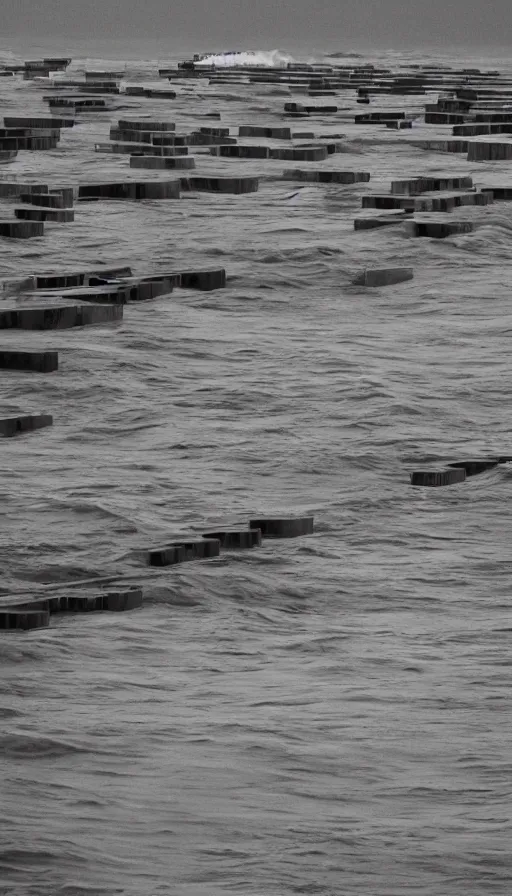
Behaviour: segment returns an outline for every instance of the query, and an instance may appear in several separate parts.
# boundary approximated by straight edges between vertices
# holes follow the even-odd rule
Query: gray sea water
[[[473,233],[440,241],[406,239],[400,228],[353,232],[363,192],[388,191],[391,178],[427,173],[472,174],[477,185],[512,184],[511,163],[477,163],[410,147],[410,139],[450,132],[418,123],[409,135],[353,126],[355,92],[337,99],[346,110],[330,119],[297,122],[294,129],[345,135],[345,154],[330,157],[322,166],[371,171],[372,181],[352,187],[305,186],[278,180],[287,162],[224,160],[197,154],[197,171],[261,175],[260,192],[244,196],[186,195],[179,201],[77,204],[75,224],[47,225],[44,238],[0,245],[0,277],[117,263],[131,264],[135,273],[226,266],[228,287],[213,293],[184,292],[126,308],[123,325],[42,333],[4,332],[1,345],[57,348],[61,369],[50,375],[1,371],[1,410],[52,412],[54,427],[1,444],[0,539],[1,594],[36,594],[46,584],[111,575],[144,587],[145,605],[135,613],[61,617],[49,629],[0,639],[0,893],[4,896],[287,896],[298,893],[325,896],[457,896],[511,893],[511,592],[512,475],[506,465],[449,489],[411,489],[408,473],[433,461],[511,453],[512,210],[507,202],[460,213],[483,224]],[[175,101],[115,97],[110,112],[83,116],[52,153],[21,153],[0,175],[65,185],[130,177],[128,157],[94,153],[115,119],[141,113],[176,121],[179,133],[207,124],[206,111],[221,111],[221,125],[278,124],[287,89],[183,83]],[[307,514],[315,513],[315,535],[163,571],[144,568],[137,552],[174,533],[242,523],[259,514]],[[127,64],[132,82],[157,80],[157,68],[180,57],[138,45],[17,44],[1,40],[0,62],[70,52],[73,71]],[[42,89],[27,81],[0,81],[0,115],[46,112]],[[374,291],[349,285],[361,267],[413,266],[414,281]],[[394,64],[430,60],[495,68],[502,60],[394,54],[369,58]],[[415,107],[415,98],[382,97],[378,105]]]

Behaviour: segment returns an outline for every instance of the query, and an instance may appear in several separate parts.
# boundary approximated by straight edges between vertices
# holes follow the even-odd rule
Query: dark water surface
[[[511,590],[512,473],[505,465],[448,490],[411,489],[408,472],[436,460],[511,453],[512,210],[507,202],[459,213],[483,223],[476,232],[441,241],[407,239],[399,228],[354,233],[362,193],[389,189],[390,179],[426,173],[472,174],[477,185],[512,184],[512,163],[468,163],[463,156],[428,153],[407,144],[411,137],[444,135],[451,130],[418,124],[408,136],[354,125],[355,92],[336,99],[348,110],[330,120],[297,122],[294,129],[346,134],[346,150],[321,166],[371,171],[370,184],[303,187],[277,179],[291,162],[222,160],[197,154],[197,172],[260,174],[260,191],[246,196],[185,195],[181,201],[77,204],[75,225],[47,225],[44,239],[1,244],[0,277],[117,262],[132,265],[134,273],[226,266],[227,290],[212,293],[178,292],[145,304],[126,306],[122,326],[1,336],[4,346],[57,348],[61,370],[48,376],[1,371],[1,411],[52,412],[55,426],[24,438],[3,441],[0,498],[1,594],[34,594],[46,584],[109,574],[144,586],[145,607],[130,614],[59,617],[49,629],[0,640],[0,893],[4,896],[194,896],[319,894],[323,896],[450,896],[511,893]],[[209,123],[203,113],[220,110],[223,125],[275,124],[289,93],[281,88],[179,84],[177,101],[113,99],[123,110],[84,116],[52,153],[21,153],[0,175],[63,184],[147,176],[130,170],[128,157],[96,154],[93,143],[107,140],[110,121],[142,112],[176,121],[178,133]],[[147,570],[137,552],[174,533],[240,523],[260,514],[315,513],[315,536],[170,570]],[[132,81],[155,77],[169,55],[133,63],[143,49],[102,47],[75,54],[72,71],[129,62]],[[0,82],[1,114],[45,113],[44,90],[24,81]],[[414,281],[374,291],[349,285],[361,267],[413,266]],[[37,46],[3,44],[0,62],[34,57]],[[382,105],[416,107],[416,98],[383,97]],[[67,52],[62,43],[39,51]]]

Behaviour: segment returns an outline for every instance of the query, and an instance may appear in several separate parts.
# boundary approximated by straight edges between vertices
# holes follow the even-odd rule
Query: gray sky
[[[168,38],[169,50],[180,51],[180,43],[200,49],[277,48],[300,44],[318,49],[325,45],[342,50],[375,46],[399,50],[421,46],[505,46],[512,36],[512,0],[0,0],[1,26],[2,36],[16,35],[114,38],[139,37],[143,39]]]

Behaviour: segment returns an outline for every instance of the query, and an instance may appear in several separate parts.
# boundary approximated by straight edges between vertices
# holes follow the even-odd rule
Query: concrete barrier
[[[180,179],[181,189],[185,191],[200,191],[241,194],[259,191],[259,182],[258,178],[250,177],[202,177],[195,176]]]
[[[465,481],[466,477],[466,473],[464,469],[452,469],[441,471],[416,471],[410,474],[411,485],[415,486],[432,487],[442,487],[460,483]]]
[[[23,351],[0,349],[0,369],[25,370],[47,373],[52,372],[58,369],[58,353],[54,351]]]
[[[0,310],[0,329],[23,329],[34,330],[65,329],[80,326],[87,326],[117,322],[123,319],[123,305],[92,305],[88,306],[70,305],[63,306],[24,308]]]
[[[356,276],[352,282],[355,286],[374,287],[378,287],[396,284],[403,282],[412,280],[414,276],[413,268],[392,268],[388,269],[368,269]]]
[[[53,425],[53,416],[46,414],[39,414],[35,415],[19,415],[14,417],[4,418],[0,418],[0,436],[9,437],[34,431],[38,429]]]
[[[301,518],[274,518],[254,519],[250,520],[249,529],[260,529],[263,537],[280,538],[292,538],[312,534],[314,530],[314,517],[305,517]]]
[[[219,532],[207,533],[203,533],[203,538],[210,539],[214,539],[219,541],[222,549],[228,550],[233,549],[249,549],[261,545],[262,541],[262,534],[260,529],[249,529],[247,530],[224,530]]]

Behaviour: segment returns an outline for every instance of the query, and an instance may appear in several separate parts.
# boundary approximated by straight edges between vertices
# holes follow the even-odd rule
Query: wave
[[[202,57],[195,63],[196,67],[201,65],[208,66],[214,65],[218,67],[241,66],[284,67],[294,59],[291,56],[278,50],[266,51],[258,50],[256,51],[230,51],[223,53],[217,53]]]

